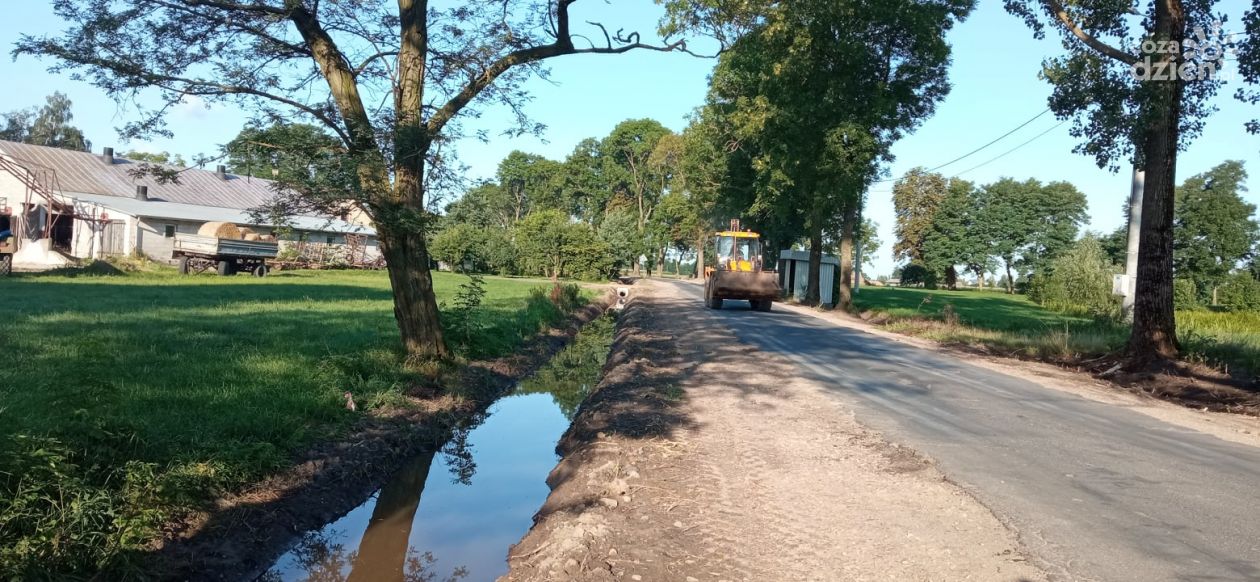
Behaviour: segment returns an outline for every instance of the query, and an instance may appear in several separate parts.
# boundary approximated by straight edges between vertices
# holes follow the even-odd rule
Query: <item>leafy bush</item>
[[[1084,313],[1101,318],[1116,318],[1119,314],[1119,299],[1112,294],[1112,282],[1115,269],[1110,263],[1099,240],[1092,236],[1086,236],[1050,264],[1049,274],[1035,274],[1029,286],[1029,297],[1040,304],[1059,311]]]
[[[1174,306],[1176,310],[1193,310],[1201,307],[1198,297],[1197,287],[1195,283],[1192,279],[1179,278],[1174,280],[1173,285],[1173,296]]]
[[[434,259],[449,264],[455,271],[477,270],[486,263],[485,243],[484,230],[465,223],[459,223],[448,226],[436,234],[430,243],[429,250]]]
[[[1218,289],[1218,300],[1219,304],[1233,311],[1260,311],[1260,282],[1246,272],[1239,272],[1230,275]]]

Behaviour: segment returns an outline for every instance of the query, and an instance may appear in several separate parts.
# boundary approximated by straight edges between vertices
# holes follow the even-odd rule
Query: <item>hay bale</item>
[[[243,226],[239,228],[240,238],[244,240],[251,240],[246,238],[249,234],[256,234],[256,231],[249,227]]]
[[[267,234],[269,235],[262,235],[260,238],[261,241],[266,242],[276,242],[278,238],[274,235]]]
[[[220,222],[209,222],[202,225],[198,231],[198,235],[203,236],[209,236],[226,239],[241,239],[241,234],[240,230],[234,223]]]
[[[243,235],[243,240],[250,241],[262,241],[262,236],[256,233],[251,232]]]

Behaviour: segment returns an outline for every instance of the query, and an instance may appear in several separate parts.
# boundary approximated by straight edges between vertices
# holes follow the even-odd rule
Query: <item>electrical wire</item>
[[[1020,149],[1063,125],[1067,121],[1066,119],[1044,131],[1015,147],[1003,153],[980,164],[957,173],[952,177],[958,177],[966,173],[984,166]]]
[[[933,172],[958,162],[971,156],[993,145],[1025,127],[1051,110],[1047,108],[1009,131],[985,144],[961,156],[927,170],[927,172]],[[877,180],[871,183],[894,182],[901,178],[887,178],[889,179]]]

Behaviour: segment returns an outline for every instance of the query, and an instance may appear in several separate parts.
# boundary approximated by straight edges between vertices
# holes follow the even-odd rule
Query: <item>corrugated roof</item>
[[[124,197],[132,197],[138,184],[147,186],[150,198],[156,200],[206,206],[241,209],[258,207],[274,196],[273,181],[229,174],[226,180],[219,178],[215,172],[196,168],[184,169],[169,165],[163,167],[183,170],[179,177],[180,184],[159,184],[150,177],[139,179],[132,178],[127,171],[138,167],[139,162],[114,157],[114,164],[106,164],[98,154],[0,140],[0,151],[22,162],[27,161],[55,170],[61,191]]]
[[[140,163],[115,156],[113,165],[105,163],[99,154],[0,140],[0,153],[22,162],[55,170],[56,186],[64,196],[88,200],[130,215],[185,220],[228,221],[243,224],[252,223],[245,211],[263,205],[274,198],[274,181],[228,174],[226,181],[212,171],[157,164],[167,168],[182,170],[177,184],[159,184],[150,177],[134,178],[127,171],[137,168]],[[298,229],[330,232],[375,234],[374,229],[333,218],[318,216],[300,216],[290,219]],[[134,195],[138,185],[147,186],[149,201],[137,200]]]
[[[129,215],[162,219],[230,222],[243,225],[257,225],[247,212],[236,209],[185,204],[172,202],[146,201],[137,199],[82,193],[72,193],[66,192],[66,196],[79,202],[95,204],[114,211]],[[342,220],[311,216],[298,216],[290,218],[291,225],[300,230],[339,233],[351,233],[367,235],[376,235],[375,230],[369,227],[350,223]]]

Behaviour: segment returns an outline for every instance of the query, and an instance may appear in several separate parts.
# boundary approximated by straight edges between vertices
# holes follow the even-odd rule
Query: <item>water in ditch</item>
[[[280,558],[259,580],[293,582],[371,581],[376,582],[472,582],[492,580],[507,572],[506,553],[531,527],[532,517],[550,492],[544,480],[557,461],[554,444],[570,424],[574,412],[597,379],[611,343],[613,323],[609,316],[590,323],[569,347],[468,427],[460,429],[442,449],[413,458],[365,503],[316,532],[307,533],[295,547]]]

